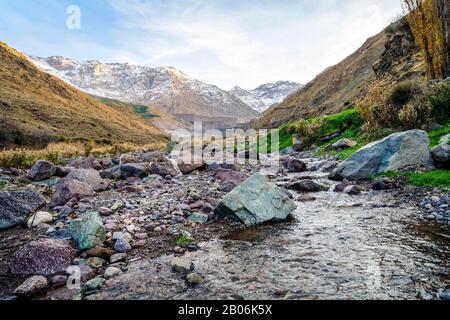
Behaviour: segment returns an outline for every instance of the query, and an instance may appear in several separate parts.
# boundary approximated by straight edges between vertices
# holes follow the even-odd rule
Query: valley
[[[450,72],[449,47],[442,35],[446,25],[434,19],[443,12],[424,6],[397,19],[338,63],[325,69],[306,84],[266,77],[265,71],[281,75],[266,65],[253,89],[243,89],[253,78],[234,79],[238,85],[229,90],[195,79],[174,66],[143,66],[127,63],[108,63],[95,60],[83,61],[61,56],[41,57],[24,53],[0,41],[0,300],[314,300],[450,300]],[[166,51],[166,55],[193,54],[206,65],[212,61],[205,49],[213,42],[210,38],[198,51],[188,46]],[[230,148],[217,136],[229,129],[256,129],[227,137]],[[241,59],[232,59],[228,70],[238,70],[249,53],[245,49]],[[234,53],[221,47],[225,52],[217,66],[223,66]],[[247,47],[259,51],[258,41],[243,40]],[[170,136],[178,129],[183,130],[183,143]],[[204,136],[194,131],[194,122],[201,122]],[[442,4],[441,0],[424,0],[428,6]],[[412,20],[418,11],[426,18]],[[192,156],[189,161],[180,161],[186,154]],[[426,27],[415,25],[427,19]]]

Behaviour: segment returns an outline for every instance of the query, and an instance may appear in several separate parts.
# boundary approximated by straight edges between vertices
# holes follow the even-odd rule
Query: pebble
[[[114,245],[114,249],[116,252],[123,253],[129,252],[132,248],[130,244],[124,239],[123,238],[119,238],[115,243]]]

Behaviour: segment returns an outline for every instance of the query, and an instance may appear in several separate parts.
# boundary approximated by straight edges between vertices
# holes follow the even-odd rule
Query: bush
[[[446,83],[436,85],[430,89],[427,93],[427,97],[430,104],[431,104],[433,116],[435,120],[441,123],[445,122],[446,120],[450,119],[450,83],[446,82]]]
[[[431,104],[427,101],[423,101],[423,99],[410,101],[400,110],[399,115],[399,120],[403,129],[410,129],[421,128],[431,123],[432,119],[432,108]]]
[[[394,86],[390,93],[389,93],[387,97],[386,104],[402,107],[422,93],[422,89],[418,83],[407,81],[409,82],[402,82]]]

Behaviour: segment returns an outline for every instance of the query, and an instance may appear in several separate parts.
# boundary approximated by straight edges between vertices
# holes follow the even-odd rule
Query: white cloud
[[[134,62],[150,65],[173,65],[203,81],[216,84],[227,89],[235,85],[252,88],[262,83],[280,80],[291,80],[305,83],[327,67],[338,62],[358,48],[367,38],[379,32],[396,16],[401,12],[400,1],[384,0],[312,0],[258,1],[254,0],[238,1],[203,0],[169,1],[141,0],[108,0],[119,14],[119,20],[116,25],[117,40],[125,46],[120,50],[122,57],[132,57]]]

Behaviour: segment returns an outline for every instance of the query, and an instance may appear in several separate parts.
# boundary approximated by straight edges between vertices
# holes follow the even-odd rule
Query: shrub
[[[432,111],[433,109],[430,103],[425,100],[422,99],[418,100],[414,100],[409,102],[400,110],[399,115],[399,120],[401,124],[402,128],[408,129],[421,128],[431,123],[432,119]]]
[[[414,82],[406,81],[408,82],[401,82],[395,85],[391,91],[388,95],[385,103],[388,104],[402,107],[422,93],[422,89],[418,83]]]
[[[433,116],[435,120],[442,123],[449,119],[450,119],[450,84],[447,80],[447,82],[437,85],[428,90],[427,95],[429,103],[431,104]]]

